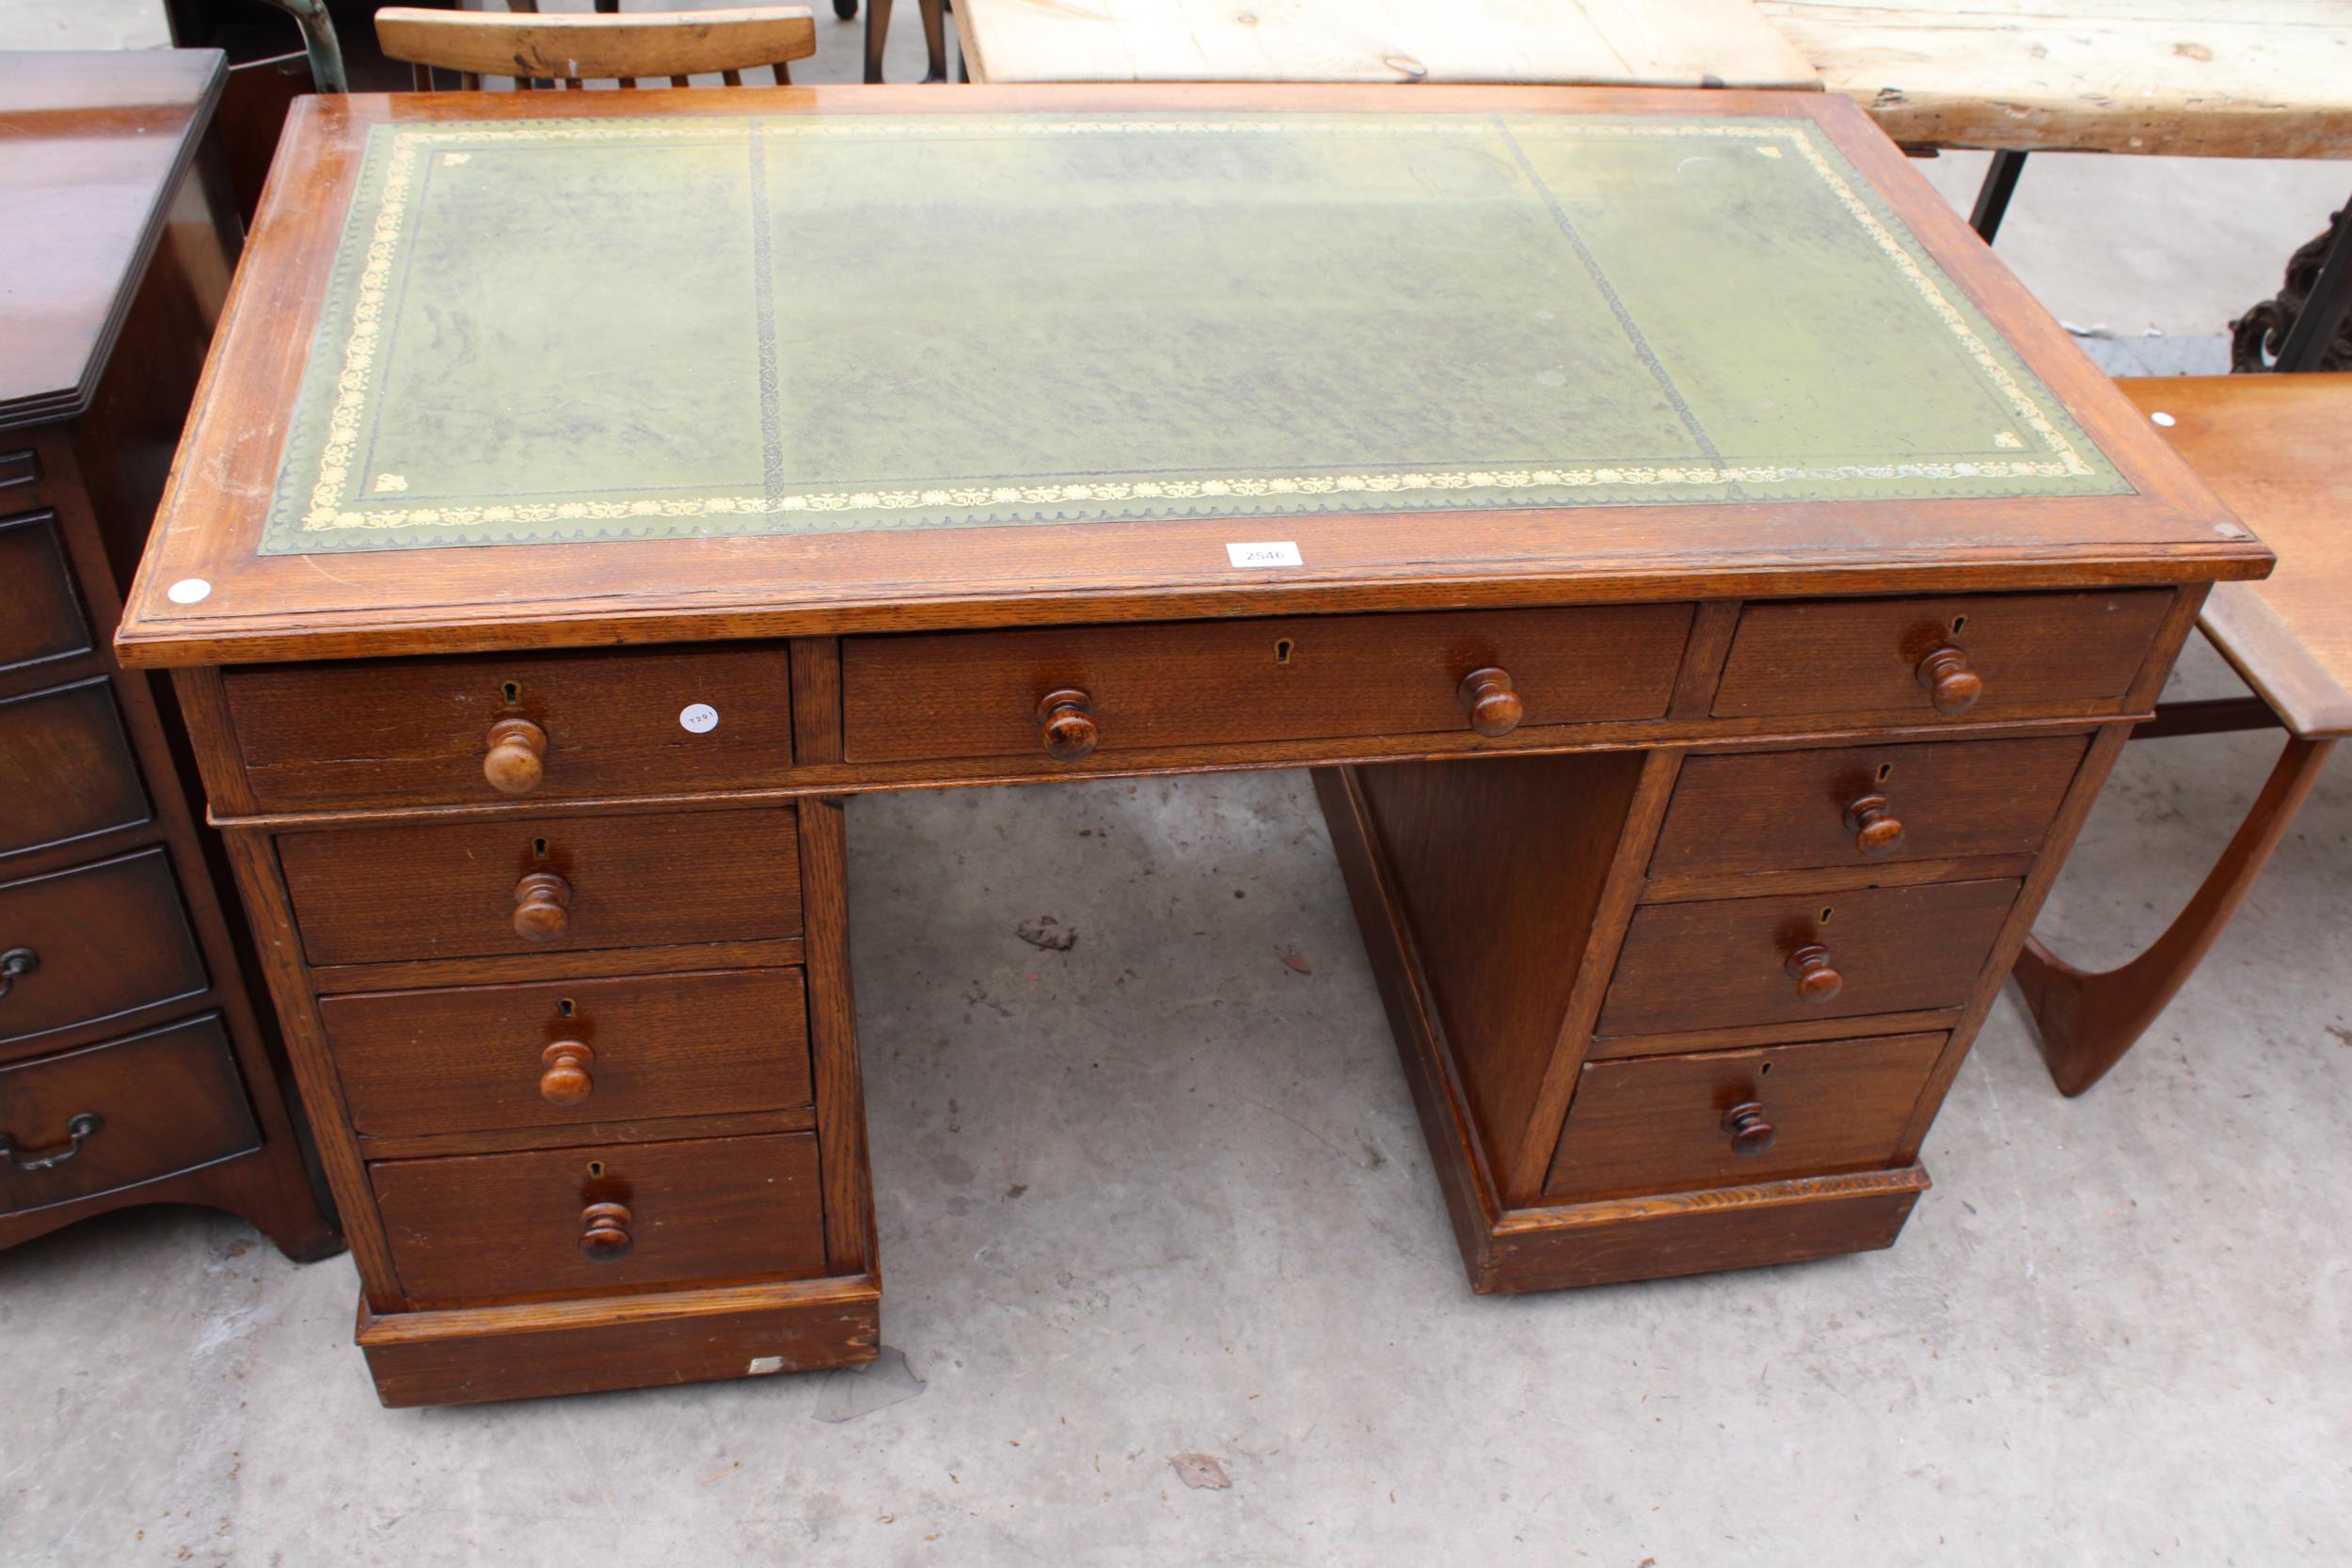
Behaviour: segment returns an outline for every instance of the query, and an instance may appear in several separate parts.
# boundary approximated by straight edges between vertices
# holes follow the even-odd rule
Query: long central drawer
[[[842,644],[845,756],[854,762],[1030,754],[1041,749],[1040,702],[1054,692],[1072,691],[1085,701],[1105,752],[1155,747],[1468,731],[1461,685],[1474,672],[1492,668],[1509,676],[1527,726],[1655,719],[1666,713],[1693,611],[1688,604],[1315,617],[853,638]]]
[[[278,847],[307,956],[313,964],[325,965],[794,937],[802,930],[795,812],[781,808],[581,816],[513,816],[464,823],[343,829],[281,835]]]

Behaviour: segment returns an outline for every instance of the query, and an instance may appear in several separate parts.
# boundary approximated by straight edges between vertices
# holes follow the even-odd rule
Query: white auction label
[[[1294,542],[1229,543],[1226,546],[1232,566],[1241,568],[1303,565],[1303,562],[1298,546]]]
[[[167,591],[167,597],[176,604],[190,605],[199,602],[208,596],[212,591],[212,584],[206,579],[191,578],[182,579],[171,584]]]
[[[686,731],[695,734],[707,733],[716,727],[719,721],[719,715],[716,708],[707,704],[695,703],[682,708],[677,721]]]

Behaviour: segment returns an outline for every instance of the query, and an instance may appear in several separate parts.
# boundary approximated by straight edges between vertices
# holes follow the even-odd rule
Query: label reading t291
[[[695,734],[707,733],[716,727],[719,721],[718,711],[708,704],[695,703],[682,708],[677,721],[686,731]]]

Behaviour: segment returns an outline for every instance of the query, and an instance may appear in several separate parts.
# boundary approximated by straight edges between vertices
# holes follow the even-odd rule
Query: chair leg
[[[879,84],[883,81],[882,62],[893,0],[868,0],[866,21],[864,79],[866,84]]]
[[[2042,1054],[2058,1089],[2070,1098],[2087,1090],[2119,1061],[2182,988],[2244,899],[2310,793],[2335,742],[2290,736],[2253,806],[2199,890],[2165,932],[2140,955],[2119,968],[2097,974],[2074,968],[2029,936],[2012,973],[2037,1024]]]
[[[925,37],[928,60],[925,83],[947,83],[945,32],[944,0],[919,0],[918,7]]]

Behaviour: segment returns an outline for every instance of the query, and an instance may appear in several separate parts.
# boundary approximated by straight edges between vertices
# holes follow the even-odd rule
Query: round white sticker
[[[716,727],[719,721],[718,710],[707,704],[697,703],[690,705],[681,710],[678,721],[682,727],[690,733],[698,734],[707,733]]]
[[[190,578],[174,582],[167,590],[167,596],[175,604],[189,605],[197,603],[208,596],[213,587],[207,579]]]

